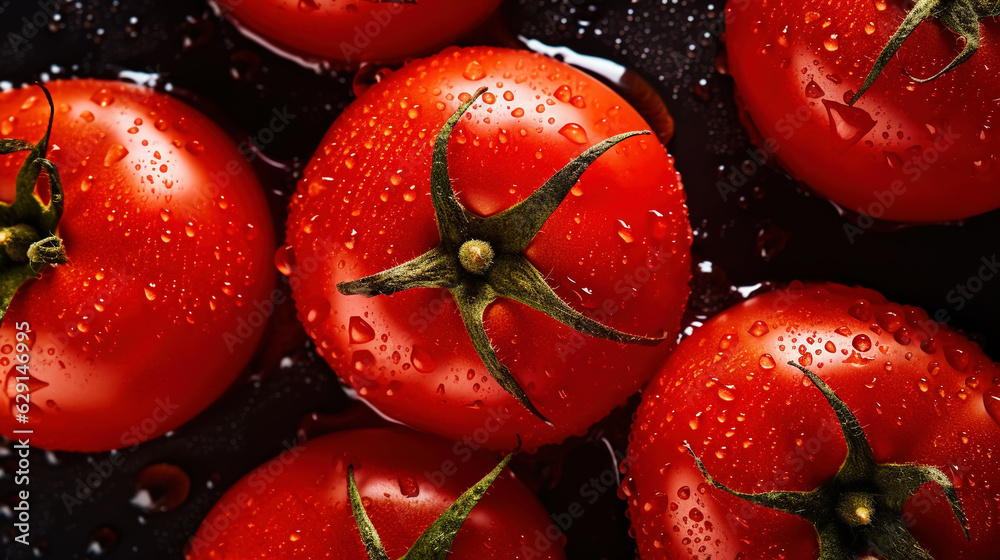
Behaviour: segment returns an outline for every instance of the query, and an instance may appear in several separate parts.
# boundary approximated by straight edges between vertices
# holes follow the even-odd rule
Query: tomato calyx
[[[504,211],[489,217],[483,217],[467,211],[457,199],[451,183],[447,158],[448,142],[459,119],[488,88],[484,87],[476,91],[449,119],[435,137],[431,171],[431,195],[440,237],[440,244],[426,253],[391,269],[357,280],[338,284],[336,289],[345,295],[387,295],[413,288],[446,288],[452,294],[474,347],[493,379],[529,411],[544,422],[549,422],[532,403],[506,366],[500,362],[486,332],[483,319],[486,309],[498,298],[513,300],[539,311],[584,334],[621,343],[655,345],[665,340],[664,336],[654,338],[624,333],[602,324],[575,310],[552,290],[541,273],[530,263],[523,253],[581,176],[600,156],[624,140],[639,135],[650,135],[649,131],[628,132],[605,140],[588,149],[557,172],[525,200]]]
[[[16,177],[16,193],[14,201],[10,203],[0,201],[0,325],[18,289],[30,279],[39,277],[41,270],[46,266],[66,263],[66,253],[61,240],[55,232],[63,211],[64,195],[56,166],[45,157],[53,123],[54,105],[49,91],[43,85],[38,84],[44,93],[50,108],[49,120],[45,135],[35,145],[20,139],[0,139],[0,154],[10,154],[23,151],[30,151]],[[43,204],[35,193],[36,183],[42,171],[46,173],[49,185],[50,197],[48,204]]]
[[[917,0],[915,4],[881,52],[862,85],[847,104],[854,105],[876,80],[888,63],[919,24],[930,17],[937,17],[953,32],[963,37],[965,43],[959,54],[947,65],[935,74],[927,78],[918,78],[908,75],[909,78],[919,83],[932,81],[967,61],[979,48],[982,37],[979,20],[1000,16],[1000,3],[993,0]]]
[[[968,541],[970,536],[966,517],[953,485],[945,473],[933,466],[906,464],[878,464],[860,422],[850,409],[822,379],[795,362],[787,363],[802,371],[822,393],[836,414],[847,444],[847,456],[839,471],[831,481],[809,492],[777,491],[755,494],[738,492],[715,480],[686,441],[685,445],[710,485],[749,502],[798,516],[813,524],[820,542],[820,560],[850,560],[855,558],[856,547],[863,546],[889,560],[933,560],[932,556],[913,539],[904,520],[902,510],[908,499],[927,483],[937,484],[942,490]]]
[[[472,487],[467,490],[440,515],[421,535],[400,560],[446,560],[457,533],[468,518],[474,508],[496,479],[508,465],[522,445],[518,436],[518,445],[511,453],[507,454],[495,468]],[[369,560],[390,560],[376,529],[366,512],[356,485],[353,464],[348,467],[348,488],[353,514],[368,556]]]

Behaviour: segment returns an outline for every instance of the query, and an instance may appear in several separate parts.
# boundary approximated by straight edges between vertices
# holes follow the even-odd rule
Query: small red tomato
[[[376,549],[367,530],[377,532],[384,558],[437,559],[499,559],[531,558],[563,560],[562,536],[552,531],[553,523],[532,493],[505,468],[509,456],[498,466],[481,455],[455,455],[452,442],[395,428],[340,432],[291,447],[244,477],[218,501],[184,551],[188,560],[239,560],[255,558],[327,558],[337,560],[374,560],[380,556],[367,554],[365,543]],[[367,529],[365,539],[358,527]]]
[[[512,447],[520,434],[528,448],[561,440],[588,427],[637,390],[661,363],[672,344],[663,341],[677,331],[688,293],[691,238],[680,180],[664,147],[642,133],[649,127],[619,96],[593,78],[560,62],[528,52],[472,47],[410,63],[367,91],[334,123],[306,170],[291,205],[287,237],[299,266],[293,291],[300,315],[319,352],[351,387],[382,411],[408,424],[456,439],[471,438],[491,448]]]
[[[31,445],[48,449],[95,451],[132,446],[176,428],[204,409],[230,385],[248,362],[262,333],[254,303],[269,301],[273,287],[273,232],[269,211],[254,173],[230,139],[203,115],[173,98],[143,87],[108,81],[77,80],[48,83],[55,107],[47,154],[22,151],[3,156],[0,166],[0,201],[14,202],[16,176],[26,159],[51,162],[61,179],[64,210],[55,230],[22,212],[0,211],[2,231],[33,224],[37,238],[55,234],[66,250],[66,264],[38,267],[15,294],[0,328],[0,372],[4,374],[0,432],[11,438],[17,429],[31,429]],[[51,110],[41,89],[29,87],[0,94],[0,131],[3,137],[38,142],[45,134]],[[55,193],[59,187],[42,172],[37,191]],[[24,264],[3,258],[0,267],[6,277]],[[31,178],[20,201],[38,205]]]
[[[1000,26],[990,14],[975,14],[961,2],[918,2],[918,9],[903,0],[865,1],[837,0],[822,4],[798,0],[733,0],[726,5],[726,44],[729,65],[753,135],[792,175],[847,210],[892,221],[925,222],[962,219],[1000,207],[1000,167],[995,133],[990,122],[996,117],[1000,86],[994,71],[1000,63]],[[887,47],[884,67],[877,60],[897,30],[914,29],[896,53]],[[955,68],[949,64],[961,53],[971,55]],[[932,6],[934,15],[921,22],[922,9]],[[865,92],[863,87],[869,74],[875,79]],[[993,4],[975,4],[977,11]],[[921,82],[949,68],[937,78]]]
[[[280,50],[291,50],[292,54],[323,58],[355,65],[362,62],[397,62],[409,57],[427,54],[448,45],[486,20],[500,4],[500,0],[478,0],[472,3],[456,0],[213,0],[220,12],[231,15],[238,26],[245,28],[253,35],[261,36]]]
[[[712,319],[679,345],[646,390],[633,429],[627,480],[621,488],[627,499],[642,558],[705,559],[921,558],[927,560],[984,560],[996,557],[1000,538],[996,525],[1000,498],[1000,472],[995,459],[1000,450],[1000,370],[977,346],[961,334],[929,319],[922,309],[887,302],[877,291],[834,284],[793,284],[789,287],[753,298]]]

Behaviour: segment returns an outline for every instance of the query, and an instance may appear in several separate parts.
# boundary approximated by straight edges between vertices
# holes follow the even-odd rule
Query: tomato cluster
[[[251,364],[269,317],[288,295],[275,287],[276,270],[286,275],[308,346],[342,381],[344,389],[402,427],[345,430],[296,444],[231,486],[187,543],[186,559],[307,558],[442,560],[446,558],[565,558],[563,538],[534,493],[507,468],[513,458],[582,434],[640,390],[621,487],[641,559],[987,560],[1000,548],[1000,369],[966,334],[869,289],[822,282],[780,284],[683,331],[691,288],[693,235],[681,176],[647,121],[617,90],[577,67],[533,52],[496,46],[449,47],[427,58],[411,59],[454,43],[491,17],[500,0],[212,0],[217,13],[282,54],[321,69],[392,63],[337,117],[305,166],[288,202],[283,245],[276,250],[272,212],[244,152],[210,119],[166,93],[137,85],[89,79],[59,80],[0,93],[0,367],[4,374],[0,432],[45,449],[96,452],[135,446],[177,428],[208,407]],[[1000,207],[992,122],[1000,93],[993,77],[997,7],[991,3],[881,0],[873,3],[732,0],[727,4],[724,67],[734,78],[741,115],[762,155],[837,205],[865,229],[877,219],[913,223],[959,220]]]

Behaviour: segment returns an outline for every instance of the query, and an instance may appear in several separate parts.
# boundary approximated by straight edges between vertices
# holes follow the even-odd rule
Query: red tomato
[[[837,0],[819,5],[809,1],[733,0],[727,4],[726,45],[730,70],[757,141],[775,156],[789,173],[847,210],[886,220],[920,222],[962,219],[1000,207],[1000,165],[993,122],[997,117],[1000,83],[995,78],[995,69],[1000,63],[1000,25],[992,18],[981,21],[982,46],[967,62],[927,83],[917,83],[912,77],[928,78],[947,66],[961,49],[961,39],[934,17],[919,25],[871,87],[852,107],[847,104],[864,81],[886,43],[902,22],[912,3],[896,0],[869,2]]]
[[[848,529],[838,520],[830,529],[854,545],[844,558],[879,547],[879,526],[888,519],[909,534],[937,560],[995,558],[1000,541],[997,528],[1000,479],[996,458],[1000,450],[1000,370],[978,347],[961,334],[931,320],[922,309],[891,303],[875,291],[833,284],[794,285],[753,298],[715,317],[682,342],[647,388],[633,428],[628,477],[623,486],[642,558],[817,559],[817,533],[805,519],[755,504],[709,484],[684,445],[688,443],[716,482],[740,492],[831,490],[833,504],[824,515],[836,515],[842,497],[859,487],[869,495],[875,487],[867,476],[835,489],[830,484],[848,456],[844,433],[830,402],[790,361],[816,374],[857,417],[877,463],[933,466],[953,488],[968,520],[969,542],[939,485],[925,484],[903,493],[903,514],[886,507],[873,508],[874,525]],[[890,476],[887,488],[898,490],[902,477]],[[911,552],[886,558],[926,558]]]
[[[497,298],[485,311],[485,329],[498,357],[533,404],[552,424],[546,424],[491,378],[456,307],[455,290],[421,288],[370,298],[340,293],[338,283],[354,281],[407,262],[443,243],[429,186],[433,143],[446,120],[482,85],[491,88],[465,112],[446,147],[453,188],[472,222],[495,215],[524,200],[583,151],[615,134],[649,128],[632,107],[595,79],[560,62],[527,52],[489,48],[453,49],[406,66],[367,91],[334,123],[305,172],[291,206],[287,237],[303,279],[293,292],[303,322],[322,354],[341,378],[382,411],[405,423],[455,439],[470,438],[491,448],[512,448],[519,433],[528,449],[581,432],[637,390],[655,370],[670,349],[670,341],[654,346],[624,344],[586,335],[512,299]],[[540,272],[542,290],[551,290],[572,309],[621,332],[649,336],[676,333],[688,293],[691,238],[680,180],[665,149],[652,138],[628,138],[596,159],[523,252],[503,257],[532,263]],[[523,230],[512,226],[500,236],[518,237]],[[479,282],[469,274],[462,281]]]
[[[457,0],[421,0],[414,2],[359,0],[214,0],[220,10],[235,17],[235,23],[255,34],[259,34],[280,49],[290,49],[295,52],[356,65],[361,62],[396,62],[412,56],[427,54],[448,45],[486,20],[500,4],[500,0],[479,0],[472,2]]]
[[[272,291],[273,233],[269,212],[257,179],[230,139],[206,117],[175,99],[142,87],[107,81],[79,80],[47,83],[56,104],[48,158],[57,165],[65,194],[65,210],[57,232],[67,248],[69,263],[44,270],[40,279],[28,281],[16,295],[0,329],[0,366],[4,375],[0,432],[11,438],[16,429],[32,428],[31,445],[48,449],[95,451],[131,446],[180,426],[214,401],[245,367],[261,334],[253,303],[268,301]],[[0,94],[1,136],[37,142],[44,134],[50,111],[42,92],[34,86]],[[19,322],[30,325],[30,424],[15,422],[19,354],[14,348]],[[19,152],[0,159],[0,200],[14,199],[14,178],[28,152]]]
[[[186,548],[187,560],[235,560],[255,558],[327,558],[335,560],[368,560],[349,500],[348,469],[352,465],[362,503],[390,558],[401,558],[420,536],[456,499],[497,466],[481,454],[454,454],[452,442],[395,428],[338,432],[289,449],[244,477],[218,501]],[[456,536],[448,558],[465,559],[563,558],[562,537],[552,530],[553,524],[537,499],[508,471],[504,471],[474,508]]]

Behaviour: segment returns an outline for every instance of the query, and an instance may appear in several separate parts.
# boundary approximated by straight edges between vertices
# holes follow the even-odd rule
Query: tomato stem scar
[[[847,444],[847,456],[834,478],[810,492],[777,491],[755,494],[738,492],[715,480],[689,444],[685,444],[696,465],[711,486],[752,503],[801,517],[813,524],[820,544],[820,559],[850,560],[860,548],[867,548],[890,560],[934,560],[911,535],[903,514],[903,508],[909,498],[927,483],[934,483],[941,488],[966,537],[970,539],[968,523],[954,486],[948,477],[938,467],[912,464],[881,464],[877,462],[860,422],[850,409],[823,380],[806,368],[793,361],[787,364],[801,370],[822,393],[836,414]]]
[[[499,298],[513,300],[539,311],[584,334],[621,343],[655,345],[665,340],[663,335],[652,337],[624,333],[602,324],[575,310],[552,290],[544,276],[523,254],[589,166],[611,148],[634,136],[652,134],[648,131],[627,132],[605,140],[586,150],[551,177],[525,200],[493,216],[483,217],[469,212],[458,200],[451,184],[448,162],[448,143],[454,128],[462,116],[488,88],[482,87],[460,106],[440,130],[435,139],[430,177],[432,199],[441,243],[421,256],[380,273],[336,285],[341,294],[367,296],[388,295],[411,288],[436,287],[448,289],[454,299],[474,347],[493,379],[537,418],[549,422],[531,401],[507,367],[501,363],[486,332],[483,319],[486,309]]]

